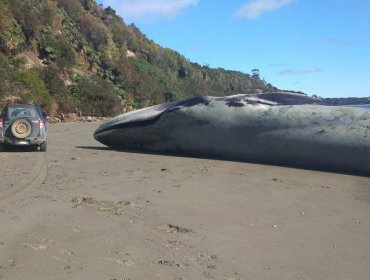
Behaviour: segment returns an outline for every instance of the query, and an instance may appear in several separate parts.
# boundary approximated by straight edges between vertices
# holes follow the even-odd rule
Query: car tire
[[[24,119],[18,119],[13,122],[11,126],[11,132],[13,136],[19,139],[24,139],[31,135],[32,130],[32,126],[30,122],[28,120]]]
[[[2,152],[6,151],[6,147],[5,144],[1,143],[0,144],[0,152]]]
[[[39,151],[44,152],[47,150],[47,142],[46,141],[42,143],[39,147]]]

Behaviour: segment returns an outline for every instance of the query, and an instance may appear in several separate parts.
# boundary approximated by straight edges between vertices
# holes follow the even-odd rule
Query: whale
[[[356,107],[318,105],[317,99],[297,94],[257,94],[220,97],[201,96],[180,101],[161,104],[125,113],[110,119],[98,127],[94,133],[94,137],[98,142],[117,150],[122,150],[229,160],[285,166],[358,175],[370,176],[370,110]]]

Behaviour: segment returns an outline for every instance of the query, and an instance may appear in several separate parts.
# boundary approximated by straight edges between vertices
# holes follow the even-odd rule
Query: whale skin
[[[370,110],[359,108],[340,106],[327,106],[315,105],[315,99],[292,95],[260,95],[240,95],[228,97],[196,97],[181,101],[162,104],[126,113],[113,118],[102,124],[94,133],[95,139],[105,145],[118,150],[129,150],[231,160],[287,166],[370,176]]]

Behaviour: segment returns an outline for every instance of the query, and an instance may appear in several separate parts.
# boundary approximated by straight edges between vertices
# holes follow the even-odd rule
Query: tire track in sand
[[[32,166],[30,173],[26,175],[18,182],[13,185],[11,189],[5,190],[0,190],[0,208],[6,204],[13,202],[21,198],[31,192],[39,188],[46,178],[47,172],[46,153],[38,152],[37,153],[36,159]]]

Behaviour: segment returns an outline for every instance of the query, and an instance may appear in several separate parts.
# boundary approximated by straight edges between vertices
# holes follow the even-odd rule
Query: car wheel
[[[23,139],[28,137],[31,133],[32,129],[31,123],[28,120],[24,119],[19,119],[15,121],[14,121],[11,126],[11,132],[13,136],[19,139]]]
[[[40,151],[45,152],[47,149],[47,142],[46,141],[42,143],[39,147],[40,147]]]
[[[2,152],[6,151],[6,149],[5,144],[1,143],[0,144],[0,152]]]

